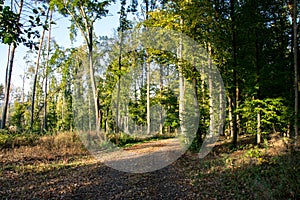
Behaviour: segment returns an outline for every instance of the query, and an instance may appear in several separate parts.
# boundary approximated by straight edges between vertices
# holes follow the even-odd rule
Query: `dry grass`
[[[71,132],[64,132],[51,136],[43,136],[38,139],[32,144],[23,145],[18,147],[10,148],[5,148],[0,151],[0,163],[1,167],[0,171],[6,170],[8,168],[11,170],[21,172],[26,172],[46,170],[50,168],[56,167],[60,167],[60,165],[71,164],[75,164],[84,159],[89,159],[94,160],[83,146],[80,140],[76,134]]]

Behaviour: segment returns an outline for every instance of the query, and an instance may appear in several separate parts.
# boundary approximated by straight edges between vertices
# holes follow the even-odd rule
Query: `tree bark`
[[[197,82],[197,78],[195,77],[193,77],[192,82],[194,90],[194,107],[195,111],[194,111],[195,113],[194,114],[195,118],[198,118],[199,110],[198,93]],[[196,138],[195,138],[197,143],[200,144],[202,143],[202,135],[201,130],[199,126],[199,120],[197,123],[197,127]],[[195,66],[194,67],[194,72],[198,71],[197,70]]]
[[[159,133],[162,134],[163,134],[163,110],[162,103],[163,83],[163,68],[160,64],[160,78],[159,76],[160,80],[160,124]]]
[[[150,108],[150,62],[148,61],[146,61],[146,65],[147,77],[147,134],[149,135],[151,131],[151,122],[150,115],[151,117]]]
[[[7,111],[8,111],[9,101],[10,92],[11,80],[13,66],[14,58],[15,53],[17,46],[16,44],[13,44],[11,50],[9,64],[7,72],[7,76],[5,81],[6,81],[5,93],[4,106],[2,113],[2,118],[1,129],[4,129],[6,125]],[[17,22],[21,21],[20,20],[20,17],[22,12],[24,0],[20,0],[18,13],[18,17]]]
[[[48,88],[48,76],[49,70],[48,72],[50,55],[51,41],[51,33],[52,23],[51,25],[53,10],[51,10],[50,15],[48,35],[47,48],[46,64],[45,71],[45,78],[44,95],[44,112],[43,127],[44,131],[47,131],[48,127],[47,126],[47,106]]]
[[[209,111],[210,121],[209,132],[209,136],[214,136],[215,128],[214,110],[214,106],[213,91],[213,76],[212,67],[211,52],[211,48],[209,44],[208,46],[208,68],[209,66],[208,74],[208,78],[209,96]]]
[[[147,87],[147,114],[146,112],[147,118],[147,134],[149,135],[151,131],[151,120],[150,115],[151,117],[150,104],[150,64],[152,63],[150,63],[148,51],[146,49],[146,69]],[[144,0],[146,5],[146,20],[148,20],[149,16],[149,2],[148,0]]]
[[[42,34],[40,40],[38,53],[37,58],[35,72],[34,80],[33,84],[32,95],[31,115],[30,122],[30,130],[33,131],[34,116],[35,100],[36,84],[37,84],[38,72],[40,64],[40,59],[43,46],[43,43],[46,29],[43,29]],[[48,8],[47,14],[46,17],[46,21],[48,21],[48,18],[50,9]]]
[[[255,97],[259,100],[261,99],[260,90],[260,63],[259,65],[260,57],[259,59],[260,51],[260,47],[258,39],[258,34],[256,30],[256,39],[255,43],[256,51],[256,76],[257,76],[256,80],[257,92],[257,97]],[[256,139],[256,143],[259,144],[261,143],[261,116],[260,105],[258,105],[257,120],[257,130]]]
[[[94,72],[93,57],[93,26],[92,26],[87,30],[88,32],[88,41],[86,41],[88,45],[88,50],[89,68],[90,74],[91,84],[93,95],[95,111],[96,121],[96,130],[97,134],[100,134],[100,116],[99,101],[97,88],[95,78]]]
[[[261,114],[260,109],[257,113],[257,142],[256,140],[257,144],[259,144],[261,143]]]
[[[182,38],[180,38],[179,41],[179,46],[177,51],[178,63],[179,81],[179,118],[180,122],[181,134],[185,135],[186,133],[186,129],[184,121],[184,97],[185,89],[184,82],[185,82],[183,74],[182,57],[182,50],[183,46],[182,42]],[[180,23],[181,27],[183,23],[183,21],[184,20],[180,19]]]
[[[230,0],[230,11],[231,19],[232,39],[232,46],[233,72],[233,84],[232,93],[233,93],[231,106],[232,124],[232,129],[231,127],[232,133],[232,147],[235,148],[237,147],[237,117],[235,111],[236,111],[237,101],[236,91],[237,89],[237,51],[236,38],[236,34],[235,11],[235,0]]]
[[[13,64],[14,59],[15,51],[17,47],[14,43],[11,50],[10,64],[9,64],[7,80],[5,90],[4,105],[2,113],[2,118],[1,129],[4,129],[6,126],[7,110],[8,112],[9,98],[10,94],[11,78],[12,74]]]
[[[298,30],[297,19],[298,13],[297,9],[298,5],[298,1],[296,0],[294,0],[293,9],[292,24],[293,22],[293,39],[294,53],[294,84],[295,100],[294,109],[295,114],[294,125],[294,129],[295,135],[294,133],[295,146],[297,145],[297,141],[299,132],[298,120],[299,98],[299,88],[298,84],[299,80],[298,73],[298,36]]]

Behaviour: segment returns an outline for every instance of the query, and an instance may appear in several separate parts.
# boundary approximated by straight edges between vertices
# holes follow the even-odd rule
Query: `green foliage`
[[[21,103],[17,101],[15,101],[12,114],[11,115],[10,121],[10,125],[15,126],[16,126],[18,130],[22,132],[24,128],[25,115],[26,109],[28,105],[27,103]]]
[[[254,148],[250,148],[249,151],[248,149],[244,155],[245,157],[254,158],[260,158],[264,155],[263,151],[256,146]]]
[[[62,0],[54,0],[50,2],[50,5],[57,8],[59,12],[65,16],[71,16],[70,36],[71,40],[75,39],[75,38],[77,34],[77,28],[78,30],[79,28],[83,35],[86,40],[89,40],[89,29],[93,27],[93,23],[98,19],[100,19],[108,14],[108,11],[106,7],[109,6],[112,1],[110,0],[103,1],[99,2],[96,0],[82,0],[84,1],[78,0],[73,1],[67,0],[68,1]],[[91,42],[93,41],[88,41]]]
[[[263,134],[268,134],[274,132],[278,132],[282,131],[283,132],[287,130],[287,125],[289,121],[290,116],[289,109],[286,105],[285,101],[281,98],[265,98],[267,99],[259,100],[247,99],[242,103],[241,107],[237,111],[241,115],[243,119],[247,120],[245,124],[247,132],[251,134],[256,134],[257,120],[257,113],[260,112],[261,114],[261,129]]]
[[[14,148],[22,146],[33,146],[37,144],[39,138],[37,135],[33,134],[27,134],[11,133],[8,131],[6,131],[0,130],[0,149],[7,149]]]
[[[124,133],[120,133],[118,134],[111,134],[109,135],[109,139],[111,142],[115,144],[119,147],[127,147],[142,143],[165,139],[173,138],[176,136],[173,134],[157,134],[153,136],[147,137],[140,137],[129,135]],[[116,142],[118,139],[118,145],[117,142]]]
[[[19,16],[13,12],[9,6],[5,6],[2,4],[0,4],[0,41],[5,44],[9,44],[9,45],[13,43],[18,43],[22,39],[20,35],[22,34],[22,32],[21,27],[24,26],[20,23],[19,22]]]
[[[38,7],[38,9],[34,8],[32,11],[32,15],[28,15],[29,19],[28,21],[30,25],[23,26],[25,25],[20,22],[21,13],[14,13],[10,7],[11,6],[4,6],[0,1],[0,42],[9,45],[13,44],[17,46],[21,43],[30,48],[31,49],[33,48],[38,49],[37,44],[33,40],[40,37],[39,30],[36,28],[41,27],[47,29],[46,25],[41,23],[41,17],[45,16],[45,11],[46,7],[44,5],[44,8]],[[17,6],[23,6],[22,4]]]

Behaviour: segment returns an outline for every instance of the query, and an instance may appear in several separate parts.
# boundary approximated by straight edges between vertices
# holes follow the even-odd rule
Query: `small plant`
[[[255,147],[250,149],[247,151],[246,152],[244,155],[245,157],[252,158],[261,158],[264,154],[256,145]]]

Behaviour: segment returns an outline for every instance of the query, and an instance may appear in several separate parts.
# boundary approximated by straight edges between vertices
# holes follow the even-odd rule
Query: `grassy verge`
[[[214,150],[204,160],[189,160],[184,167],[187,169],[186,171],[193,181],[194,186],[200,191],[202,191],[203,198],[214,199],[300,199],[300,151],[293,152],[288,148],[288,144],[285,138],[274,138],[267,141],[261,146],[257,146],[245,143],[235,151],[230,150],[230,145],[225,142],[216,146]]]
[[[119,147],[127,147],[143,143],[160,140],[165,139],[173,138],[176,137],[172,134],[158,134],[151,136],[140,137],[128,135],[128,134],[121,133],[117,135],[115,134],[110,135],[109,140],[115,144]]]

